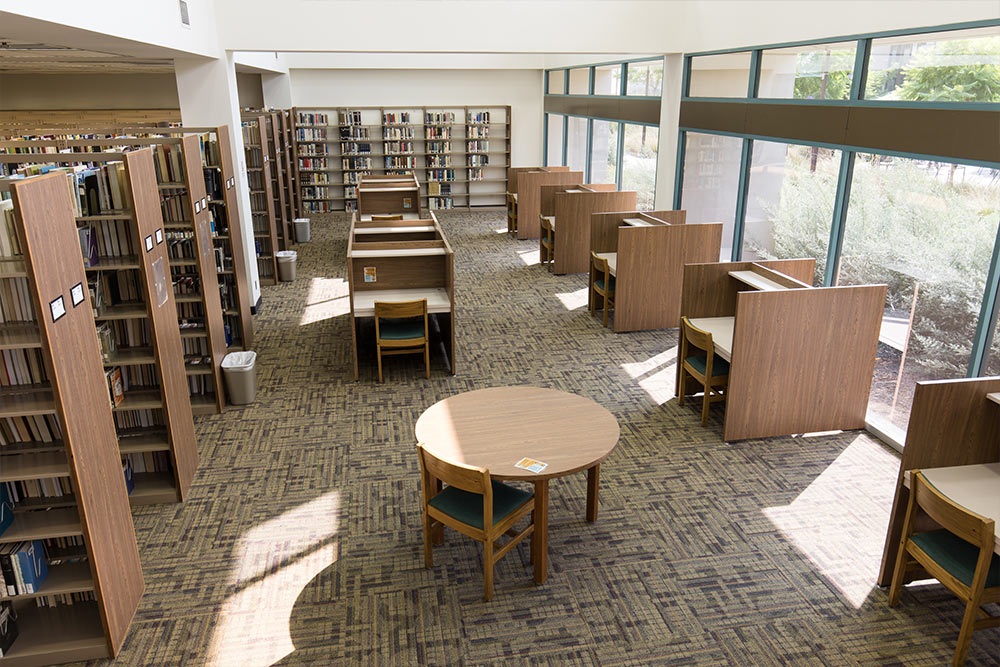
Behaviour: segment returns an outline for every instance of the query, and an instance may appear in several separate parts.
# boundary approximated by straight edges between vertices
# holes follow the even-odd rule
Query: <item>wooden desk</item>
[[[533,555],[536,583],[544,583],[547,574],[548,480],[588,470],[587,521],[596,522],[600,464],[615,448],[619,435],[618,422],[610,412],[592,400],[560,391],[526,386],[483,389],[459,394],[440,401],[425,410],[415,425],[416,439],[438,456],[448,461],[487,468],[494,479],[533,482],[535,489],[535,533],[533,541]],[[540,474],[514,467],[524,456],[549,464]]]
[[[520,170],[516,168],[511,169],[512,177],[516,178],[516,188],[511,188],[517,195],[517,209],[516,213],[518,222],[517,239],[537,239],[541,236],[540,220],[539,216],[541,212],[541,186],[548,184],[579,184],[584,182],[583,172],[554,167]]]
[[[375,213],[374,215],[402,215],[402,220],[416,220],[421,219],[419,213],[415,212],[397,212],[387,214]],[[359,219],[364,222],[368,222],[373,221],[372,213],[359,214]]]
[[[993,392],[987,394],[987,399],[995,403],[1000,404],[1000,392]]]
[[[446,255],[447,251],[444,247],[438,248],[409,248],[368,250],[362,249],[355,249],[351,255],[356,258],[398,257],[409,256],[423,256]]]
[[[364,216],[374,214],[393,214],[403,212],[410,212],[417,217],[420,207],[420,185],[413,174],[408,174],[404,176],[394,176],[390,177],[367,175],[362,177],[357,187],[357,210],[362,220],[369,219]]]
[[[598,258],[606,260],[608,264],[609,271],[611,276],[616,276],[617,262],[617,252],[607,252],[605,253],[595,253]]]
[[[753,271],[746,270],[744,271],[730,271],[729,275],[739,281],[755,289],[763,291],[768,291],[788,289],[787,287],[772,280]]]
[[[355,228],[355,235],[370,234],[383,234],[406,233],[431,232],[435,232],[435,227],[431,225],[422,225],[414,226],[383,227]]]
[[[374,305],[375,301],[384,302],[402,302],[426,299],[428,304],[428,314],[451,313],[451,302],[447,290],[443,288],[413,288],[406,289],[367,290],[355,292],[352,300],[354,317],[358,318],[367,317],[374,317]]]
[[[735,324],[735,317],[694,318],[690,319],[692,325],[711,334],[716,354],[727,361],[732,361],[733,335]]]
[[[990,463],[936,468],[920,469],[929,483],[955,503],[983,517],[995,520],[995,537],[994,552],[1000,555],[1000,463]],[[911,470],[905,470],[903,479],[904,487],[910,488]]]

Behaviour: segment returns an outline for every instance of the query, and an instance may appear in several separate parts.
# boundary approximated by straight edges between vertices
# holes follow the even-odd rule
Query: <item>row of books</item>
[[[37,593],[48,575],[48,563],[43,544],[41,540],[33,540],[0,545],[0,588],[7,596],[28,595]]]
[[[426,112],[425,117],[425,123],[429,125],[454,123],[455,119],[455,112]]]
[[[484,112],[471,113],[471,111],[468,115],[468,123],[490,123],[490,111],[482,111]]]
[[[409,169],[415,167],[415,159],[411,156],[398,156],[394,157],[384,157],[385,169]]]
[[[450,153],[452,149],[451,141],[431,141],[426,143],[426,149],[428,153]]]
[[[333,210],[329,201],[303,201],[301,205],[304,210],[311,213],[325,213]]]
[[[172,467],[169,452],[163,451],[147,452],[127,454],[123,455],[123,461],[130,462],[133,473],[138,474],[153,472],[168,472],[172,471]]]
[[[356,154],[364,154],[371,153],[372,151],[371,143],[349,142],[341,142],[341,151],[343,155]]]
[[[108,272],[103,271],[95,275],[88,276],[88,286],[91,292],[92,302],[96,317],[101,317],[108,307],[137,302],[141,299],[141,287],[135,272],[114,271]]]
[[[4,349],[0,355],[0,387],[34,384],[47,382],[48,379],[40,349],[32,349],[20,348],[18,349]]]
[[[327,113],[313,113],[297,112],[296,125],[327,125],[329,121]]]
[[[145,409],[143,410],[129,410],[114,412],[113,417],[116,427],[120,435],[124,431],[132,429],[146,429],[152,427],[161,427],[165,423],[161,409]]]
[[[37,498],[65,498],[73,495],[73,489],[69,477],[52,477],[48,478],[16,480],[4,482],[7,487],[6,491],[10,499],[14,503]]]
[[[0,422],[0,446],[21,443],[41,442],[46,443],[61,439],[61,431],[56,415],[32,415],[3,418]]]
[[[339,121],[340,125],[359,125],[363,124],[362,115],[362,111],[341,111],[339,114]]]
[[[391,128],[387,127],[383,129],[383,140],[397,140],[410,139],[414,138],[414,127],[395,127]],[[365,137],[368,138],[368,131],[365,127]],[[359,128],[351,128],[356,130]]]
[[[342,158],[342,167],[344,170],[355,169],[372,169],[372,161],[370,157],[357,157],[353,158]]]
[[[266,194],[262,192],[255,192],[250,194],[251,210],[258,212],[262,212],[266,214],[268,207],[268,200]],[[262,184],[261,188],[263,188]]]
[[[301,157],[320,157],[332,154],[331,145],[327,143],[310,144],[310,150],[306,151],[301,151],[297,154]]]
[[[370,128],[366,127],[342,127],[339,129],[340,139],[370,139]]]
[[[191,396],[197,395],[202,396],[214,394],[214,378],[210,375],[191,375],[187,377]],[[227,347],[231,342],[231,332],[227,334]]]
[[[444,183],[433,181],[428,183],[428,195],[448,195],[452,193],[452,183]]]
[[[221,169],[213,167],[205,167],[203,170],[206,192],[208,199],[215,200],[224,200],[224,187]]]
[[[429,181],[455,181],[455,169],[432,169],[426,171],[426,179]]]
[[[324,199],[329,197],[329,189],[325,186],[301,186],[301,196],[305,199]]]
[[[412,153],[414,149],[413,142],[409,141],[386,141],[384,145],[384,150],[386,154],[395,154]]]
[[[199,136],[199,146],[203,164],[218,167],[222,165],[221,151],[218,141],[213,137],[211,133],[204,133]]]
[[[313,158],[309,157],[305,158],[299,157],[299,170],[313,170],[328,169],[328,162],[326,158]]]
[[[352,186],[348,186],[344,188],[344,194],[345,198],[356,198],[357,194],[357,186],[356,185]]]
[[[482,168],[471,168],[467,170],[467,176],[469,181],[480,181],[485,179],[485,170]]]
[[[473,167],[487,166],[489,163],[489,155],[468,155],[466,159],[467,165]]]
[[[247,167],[250,169],[256,169],[258,170],[263,169],[263,155],[264,153],[262,149],[258,147],[252,147],[248,146],[245,151],[245,156]]]
[[[426,159],[426,165],[429,167],[450,167],[452,164],[451,155],[429,155]]]
[[[427,127],[425,130],[425,137],[428,139],[447,139],[452,137],[452,131],[451,127]]]
[[[158,144],[153,147],[154,166],[158,183],[180,183],[185,182],[185,175],[183,151],[180,144]]]
[[[306,174],[301,177],[301,182],[304,184],[325,184],[330,183],[329,174],[324,172],[312,173]]]
[[[432,210],[449,209],[454,208],[454,203],[452,197],[430,197],[428,201],[428,208]]]
[[[489,151],[489,141],[467,141],[467,152],[474,153],[484,153]]]
[[[383,113],[383,124],[392,125],[405,124],[410,122],[410,112],[392,112],[390,113]]]
[[[300,142],[321,142],[327,140],[327,133],[325,129],[321,128],[302,128],[300,127],[296,129],[296,139]]]
[[[467,128],[467,138],[488,138],[489,134],[489,126],[473,126]]]
[[[259,124],[257,121],[248,122],[250,121],[242,123],[242,134],[244,144],[248,144],[261,145],[261,134]]]

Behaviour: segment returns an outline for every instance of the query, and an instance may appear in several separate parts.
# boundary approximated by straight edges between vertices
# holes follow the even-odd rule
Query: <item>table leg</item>
[[[444,541],[444,525],[439,523],[434,530],[433,539],[433,545],[441,545]],[[443,489],[443,482],[439,479],[434,479],[434,495],[440,494]]]
[[[599,479],[600,465],[599,463],[588,469],[588,481],[587,502],[586,519],[589,523],[597,521],[598,507]]]
[[[536,584],[543,584],[547,577],[547,541],[548,519],[548,480],[539,480],[534,483],[535,489],[534,499],[535,503],[534,516],[535,529],[532,544],[534,555],[534,580]]]

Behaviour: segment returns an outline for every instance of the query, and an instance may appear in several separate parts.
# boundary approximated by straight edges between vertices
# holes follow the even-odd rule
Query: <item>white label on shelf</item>
[[[155,230],[155,239],[157,244],[159,244],[163,243],[164,237],[162,228]]]
[[[66,314],[63,295],[50,302],[50,309],[53,323]]]
[[[154,245],[153,239],[152,235],[147,235],[144,240],[146,251],[149,252],[153,249]]]
[[[201,204],[203,209],[206,209],[207,207],[207,200],[204,196],[201,200]]]
[[[78,305],[84,301],[85,297],[85,291],[82,282],[78,283],[71,288],[71,300],[74,307],[78,306]]]
[[[196,201],[194,204],[195,214],[200,213],[201,209],[201,205],[200,201]]]

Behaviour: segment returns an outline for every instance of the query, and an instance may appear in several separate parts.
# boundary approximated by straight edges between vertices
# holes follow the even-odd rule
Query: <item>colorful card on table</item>
[[[535,473],[541,473],[549,464],[529,458],[523,458],[515,464],[515,467],[522,469],[528,470]]]

